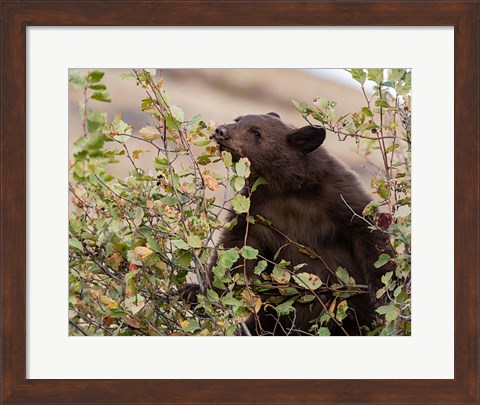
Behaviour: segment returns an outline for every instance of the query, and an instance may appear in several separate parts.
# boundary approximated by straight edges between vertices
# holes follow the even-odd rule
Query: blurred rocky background
[[[307,124],[292,104],[291,100],[305,101],[310,104],[315,97],[337,101],[337,116],[360,110],[366,104],[360,86],[344,70],[302,69],[165,69],[156,72],[164,78],[164,86],[170,96],[171,103],[180,106],[184,111],[186,120],[191,119],[194,115],[201,114],[204,121],[214,120],[218,123],[229,123],[237,116],[254,113],[266,113],[272,111],[279,113],[283,120],[299,127]],[[105,72],[103,80],[111,96],[112,103],[101,103],[94,100],[89,101],[90,108],[108,112],[108,120],[112,120],[116,113],[121,113],[124,121],[133,126],[134,132],[147,125],[152,124],[147,113],[142,112],[140,108],[141,100],[146,97],[143,89],[136,86],[134,78],[122,78],[122,74],[132,72],[127,69],[99,69]],[[363,166],[367,163],[364,157],[357,153],[355,142],[349,139],[341,143],[335,135],[327,133],[327,139],[324,145],[329,151],[361,176],[363,182],[367,187],[372,175]],[[81,92],[69,87],[69,134],[70,156],[72,156],[72,142],[82,134],[82,126],[79,114],[79,103],[82,98]],[[111,166],[111,173],[118,176],[126,176],[131,167],[125,158],[125,162]],[[140,154],[139,166],[148,170],[153,159],[152,153]],[[132,149],[145,147],[141,142],[132,139],[128,142]],[[376,162],[368,162],[370,169]],[[70,69],[85,71],[95,69]]]

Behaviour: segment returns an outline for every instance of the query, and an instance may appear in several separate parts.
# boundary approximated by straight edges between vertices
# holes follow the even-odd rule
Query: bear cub
[[[378,270],[373,266],[381,253],[393,254],[388,236],[377,230],[372,231],[366,222],[352,214],[352,210],[360,215],[371,199],[363,189],[354,173],[328,153],[322,145],[326,136],[325,128],[309,125],[299,129],[284,123],[276,112],[262,115],[247,115],[236,118],[233,123],[219,126],[211,137],[219,144],[220,150],[230,152],[235,160],[245,157],[251,161],[252,174],[240,194],[247,195],[249,188],[260,175],[269,183],[257,188],[251,196],[250,216],[254,218],[258,215],[270,221],[271,225],[257,221],[248,224],[247,245],[257,249],[260,255],[273,262],[288,261],[290,271],[298,264],[307,263],[298,272],[312,273],[318,276],[327,287],[338,282],[335,273],[339,265],[346,269],[357,285],[367,285],[369,290],[362,294],[356,294],[347,299],[349,309],[346,318],[341,321],[330,320],[328,326],[332,335],[361,335],[365,326],[371,329],[375,318],[375,293],[382,285],[381,276],[392,269],[389,263]],[[335,298],[331,292],[320,289],[315,300],[308,303],[294,303],[295,311],[279,317],[273,308],[263,308],[245,322],[252,335],[302,335],[315,334],[310,329],[312,325],[330,306]],[[217,243],[225,249],[244,246],[247,223],[245,214],[238,216],[236,225],[230,230],[223,230]],[[254,280],[255,260],[247,260],[247,275]],[[299,249],[299,244],[307,247],[316,254],[310,255]],[[217,258],[215,253],[209,262],[209,276]],[[230,214],[229,222],[237,215]],[[192,289],[185,291],[191,297]]]

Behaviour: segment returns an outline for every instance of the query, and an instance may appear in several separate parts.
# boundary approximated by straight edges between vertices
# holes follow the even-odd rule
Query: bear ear
[[[301,150],[306,153],[310,153],[319,147],[324,141],[326,137],[326,130],[322,127],[309,125],[293,131],[293,132],[288,135],[287,142],[292,146],[296,148]]]
[[[274,112],[270,112],[266,114],[280,119],[280,117],[278,113]]]

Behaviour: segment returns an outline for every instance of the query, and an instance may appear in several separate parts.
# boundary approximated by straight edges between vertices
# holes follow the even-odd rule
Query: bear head
[[[326,132],[324,128],[310,125],[300,128],[296,128],[283,122],[277,113],[272,112],[267,114],[241,116],[235,119],[233,123],[219,126],[211,137],[219,144],[220,150],[230,152],[235,162],[243,156],[250,160],[253,170],[266,178],[269,183],[275,183],[282,188],[298,188],[300,178],[305,176],[306,163],[311,155],[325,140]]]

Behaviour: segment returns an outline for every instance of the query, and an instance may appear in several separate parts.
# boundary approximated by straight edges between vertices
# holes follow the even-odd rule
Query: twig
[[[85,336],[89,336],[89,334],[81,327],[73,322],[73,321],[69,319],[69,324],[71,325],[81,333]]]

